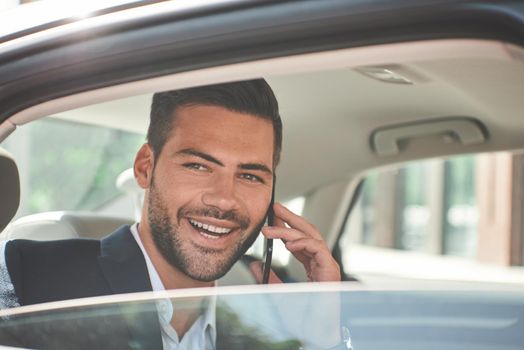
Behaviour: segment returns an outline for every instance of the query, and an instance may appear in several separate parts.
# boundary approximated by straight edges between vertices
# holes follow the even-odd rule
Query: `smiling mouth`
[[[198,231],[204,236],[211,239],[218,239],[223,236],[227,235],[234,230],[231,228],[222,227],[203,223],[193,219],[188,219],[189,223]]]

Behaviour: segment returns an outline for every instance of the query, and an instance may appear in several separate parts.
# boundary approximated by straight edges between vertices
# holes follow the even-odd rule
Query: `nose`
[[[229,211],[234,210],[238,208],[238,199],[235,192],[235,183],[234,179],[224,176],[220,178],[215,178],[203,195],[202,200],[205,205],[214,207],[223,211]]]

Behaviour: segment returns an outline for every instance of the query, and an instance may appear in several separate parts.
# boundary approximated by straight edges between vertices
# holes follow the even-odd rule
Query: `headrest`
[[[104,216],[89,213],[57,211],[55,212],[46,212],[23,217],[13,222],[2,234],[1,239],[21,239],[44,240],[52,240],[76,238],[82,237],[91,238],[100,238],[106,236],[121,226],[127,224],[133,224],[133,219]]]
[[[20,198],[20,185],[18,169],[13,157],[6,151],[0,147],[0,225],[0,232],[5,228],[15,215],[18,209]]]

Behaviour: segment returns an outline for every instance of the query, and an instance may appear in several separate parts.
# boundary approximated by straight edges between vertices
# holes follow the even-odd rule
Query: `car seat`
[[[134,223],[132,219],[106,216],[85,212],[54,211],[52,212],[46,212],[25,216],[11,223],[2,234],[2,239],[17,239],[48,240],[79,238],[92,238],[99,239],[107,235],[122,225]]]
[[[0,233],[8,225],[17,212],[20,200],[20,186],[18,168],[12,156],[4,149],[0,148],[0,192],[1,196],[0,203]]]

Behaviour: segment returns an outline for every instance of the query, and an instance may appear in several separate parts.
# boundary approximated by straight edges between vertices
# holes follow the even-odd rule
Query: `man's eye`
[[[258,176],[251,174],[241,174],[241,176],[242,178],[247,180],[251,182],[253,182],[264,183],[263,179]]]
[[[183,165],[185,166],[183,167],[187,167],[186,168],[200,171],[204,171],[208,169],[204,165],[197,163],[188,163]]]

